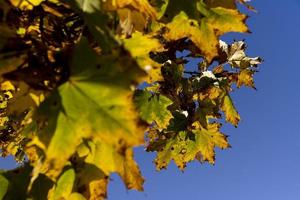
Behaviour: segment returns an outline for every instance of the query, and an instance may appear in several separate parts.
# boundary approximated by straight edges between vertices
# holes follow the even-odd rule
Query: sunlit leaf
[[[105,6],[108,10],[114,10],[127,7],[129,8],[133,8],[143,14],[148,17],[155,18],[157,14],[154,8],[149,4],[148,0],[109,0],[105,1]]]
[[[86,200],[86,198],[79,193],[73,193],[65,200]]]
[[[239,68],[244,69],[254,66],[254,67],[258,65],[259,64],[261,64],[262,60],[260,57],[256,57],[252,58],[247,56],[245,52],[246,48],[246,45],[244,41],[242,41],[234,42],[233,44],[229,45],[224,42],[225,41],[220,41],[220,47],[222,50],[222,51],[226,53],[227,57],[226,59],[231,66]]]
[[[156,166],[158,170],[162,169],[167,167],[171,160],[174,160],[175,164],[182,170],[185,168],[187,163],[195,159],[197,159],[202,162],[207,161],[213,164],[215,161],[215,147],[218,147],[222,149],[229,147],[226,136],[219,132],[220,124],[209,124],[206,129],[201,127],[198,123],[194,123],[194,128],[191,132],[189,131],[183,131],[179,132],[170,138],[165,139],[165,143],[158,151],[157,157],[155,160]]]
[[[50,0],[0,0],[0,156],[12,155],[22,165],[13,170],[0,171],[0,199],[103,200],[107,198],[108,184],[113,173],[119,174],[127,189],[142,191],[144,180],[133,154],[134,147],[145,145],[146,151],[157,152],[155,162],[157,170],[167,167],[172,160],[183,171],[187,163],[195,160],[215,164],[215,148],[224,149],[230,147],[226,137],[220,130],[222,118],[237,127],[240,117],[231,98],[231,92],[243,86],[254,88],[254,75],[262,61],[261,57],[247,57],[246,52],[246,42],[240,41],[228,44],[219,38],[229,32],[249,32],[245,23],[247,16],[239,11],[238,2],[253,10],[246,0],[190,0],[186,1],[178,0],[74,0],[67,1]]]
[[[230,97],[231,96],[225,95],[223,99],[222,105],[221,107],[224,112],[226,117],[226,121],[230,122],[231,123],[235,126],[237,126],[239,121],[240,121],[240,117],[234,106],[232,101]]]
[[[133,158],[133,153],[131,149],[126,149],[126,147],[119,145],[119,146],[107,144],[102,142],[97,142],[96,144],[90,143],[90,147],[91,151],[90,155],[87,156],[85,162],[93,164],[103,171],[104,173],[108,174],[116,172],[120,175],[129,190],[130,189],[143,190],[143,184],[144,180],[140,173],[139,169]]]
[[[218,37],[223,34],[229,32],[247,32],[248,30],[247,26],[244,23],[246,16],[240,13],[236,10],[228,9],[220,7],[210,9],[200,2],[198,5],[199,12],[204,16],[199,20],[191,19],[186,13],[181,11],[178,15],[176,15],[173,19],[167,26],[170,31],[167,32],[165,36],[170,40],[177,40],[183,38],[187,38],[191,39],[201,51],[205,58],[210,62],[218,53],[217,47],[218,43]]]
[[[132,38],[125,39],[123,40],[125,47],[131,54],[136,60],[140,67],[144,70],[149,74],[149,82],[161,80],[162,79],[161,74],[161,64],[158,63],[153,60],[149,56],[151,52],[159,52],[163,50],[164,49],[162,45],[159,41],[159,40],[155,38],[152,36],[144,35],[140,32],[136,32],[130,37]]]
[[[111,145],[117,145],[122,140],[127,147],[139,145],[143,143],[143,128],[137,124],[138,120],[138,116],[135,110],[132,100],[132,94],[130,87],[136,76],[139,69],[128,65],[123,66],[124,63],[117,63],[115,57],[114,61],[104,57],[105,61],[102,66],[102,58],[98,61],[97,56],[93,57],[93,52],[87,45],[86,41],[82,41],[78,49],[77,57],[75,56],[73,71],[69,81],[62,85],[58,90],[61,100],[61,110],[57,110],[56,114],[58,118],[54,123],[48,122],[49,127],[44,134],[48,134],[49,142],[46,153],[46,158],[44,166],[44,170],[50,177],[56,177],[60,172],[68,158],[74,153],[77,146],[81,143],[83,138],[93,137]],[[60,104],[58,99],[53,98],[52,102],[45,102],[44,109],[49,108],[49,104]],[[84,68],[88,63],[89,71]],[[126,77],[122,76],[123,73],[127,73]],[[48,131],[54,131],[53,135]],[[40,136],[42,138],[48,136]],[[64,152],[63,156],[60,152]]]
[[[54,189],[51,191],[49,199],[54,199],[52,200],[61,199],[67,199],[70,195],[72,192],[73,186],[75,179],[75,173],[74,169],[68,169],[60,176]]]
[[[244,85],[248,87],[255,88],[254,84],[253,75],[254,75],[254,71],[249,70],[245,69],[247,70],[242,70],[238,75],[237,86],[240,87]]]

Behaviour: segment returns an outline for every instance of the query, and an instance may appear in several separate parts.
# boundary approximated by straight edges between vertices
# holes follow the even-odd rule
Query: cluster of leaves
[[[262,60],[258,57],[250,58],[245,53],[246,45],[242,40],[229,45],[218,38],[228,32],[249,32],[245,22],[248,17],[237,9],[237,1],[190,0],[183,3],[178,0],[0,0],[0,152],[2,156],[14,155],[17,161],[24,161],[22,166],[14,170],[0,172],[0,199],[102,199],[106,198],[106,189],[111,173],[118,173],[128,189],[143,190],[143,178],[133,156],[133,148],[145,144],[147,151],[158,152],[155,161],[157,170],[166,168],[172,159],[182,171],[187,163],[195,159],[204,162],[215,163],[215,147],[224,149],[230,147],[226,135],[220,132],[222,113],[227,121],[237,126],[240,119],[230,96],[234,88],[244,86],[255,88],[253,78],[257,66]],[[196,71],[188,71],[185,67],[189,59],[200,58]],[[187,51],[189,55],[181,57],[177,55],[181,51]],[[253,9],[246,1],[240,0],[249,9]],[[143,82],[145,87],[137,87]]]

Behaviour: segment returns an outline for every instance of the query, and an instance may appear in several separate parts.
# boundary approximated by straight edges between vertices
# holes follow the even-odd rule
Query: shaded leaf
[[[83,13],[83,16],[85,20],[85,22],[93,36],[101,48],[101,51],[106,52],[110,52],[110,51],[114,46],[115,48],[117,44],[111,31],[108,26],[109,16],[105,13],[102,10],[102,5],[101,1],[89,0],[76,0],[77,4],[76,7],[80,9]]]
[[[76,189],[75,191],[80,191],[81,194],[87,199],[93,199],[98,200],[106,199],[107,195],[107,190],[108,180],[109,182],[108,176],[104,174],[104,172],[94,165],[92,164],[85,163],[78,169],[77,170],[77,175],[76,177],[79,183],[75,185]]]
[[[4,197],[8,189],[9,183],[9,182],[5,177],[0,174],[0,200],[2,200]]]
[[[140,113],[141,118],[150,124],[154,121],[155,121],[157,125],[161,128],[165,128],[167,127],[172,116],[171,112],[169,111],[167,107],[172,104],[172,101],[168,98],[162,95],[156,94],[152,94],[149,92],[142,90],[137,90],[135,93],[134,100],[135,98],[135,103]]]
[[[13,170],[1,172],[2,176],[8,180],[9,180],[9,183],[7,191],[3,199],[4,200],[25,200],[26,198],[27,191],[27,187],[30,181],[30,173],[32,168],[28,165],[26,165],[17,168]],[[15,188],[18,188],[18,192],[16,192]],[[2,186],[1,184],[1,186],[0,189]]]

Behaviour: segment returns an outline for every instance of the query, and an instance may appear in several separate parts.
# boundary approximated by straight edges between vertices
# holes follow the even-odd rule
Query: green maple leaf
[[[168,98],[163,95],[153,94],[149,92],[142,90],[137,90],[134,97],[135,101],[135,103],[140,113],[141,118],[150,124],[154,122],[161,128],[167,128],[169,121],[172,117],[172,115],[170,111],[169,111],[167,107],[171,105],[173,102]]]
[[[60,173],[65,164],[69,158],[75,151],[77,146],[81,143],[83,138],[92,138],[117,147],[121,144],[125,147],[131,147],[139,145],[143,143],[143,137],[144,127],[137,125],[139,118],[132,101],[133,96],[130,86],[145,74],[136,66],[127,63],[129,58],[119,57],[112,55],[108,56],[100,56],[100,58],[89,48],[86,40],[83,40],[78,46],[75,53],[71,75],[69,81],[60,86],[56,94],[46,100],[39,110],[40,119],[47,119],[50,113],[50,117],[47,121],[48,125],[38,134],[40,141],[44,144],[44,148],[46,158],[41,168],[42,172],[55,179]],[[84,67],[89,65],[89,69]]]
[[[70,168],[63,172],[61,176],[59,178],[55,186],[51,192],[50,191],[49,198],[50,200],[63,199],[68,199],[68,198],[72,192],[73,187],[75,180],[75,173],[74,169]]]

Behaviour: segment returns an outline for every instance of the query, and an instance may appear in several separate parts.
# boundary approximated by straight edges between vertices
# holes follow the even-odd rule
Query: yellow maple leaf
[[[229,32],[247,32],[248,29],[244,22],[247,17],[235,9],[229,9],[221,7],[211,8],[206,7],[204,3],[199,3],[198,6],[199,12],[205,16],[198,20],[190,19],[186,13],[182,11],[174,17],[172,21],[165,26],[170,30],[165,35],[167,39],[172,40],[176,40],[188,37],[201,51],[203,55],[209,63],[218,53],[218,49],[217,48],[219,41],[218,37],[223,34]]]
[[[254,83],[253,76],[254,72],[250,70],[244,69],[246,70],[240,70],[242,71],[238,74],[237,81],[237,87],[241,87],[243,85],[253,88],[255,88]]]
[[[122,40],[124,43],[125,48],[130,52],[133,58],[135,58],[140,67],[147,72],[149,76],[148,75],[147,81],[149,82],[153,82],[157,81],[162,80],[161,71],[161,65],[150,58],[149,55],[150,52],[160,52],[164,50],[164,49],[163,45],[159,42],[159,40],[150,35],[144,35],[140,32],[136,32],[132,34],[131,38],[123,39]]]
[[[131,148],[126,148],[126,146],[119,146],[111,145],[100,141],[94,144],[91,141],[88,148],[92,151],[86,156],[85,162],[93,164],[102,170],[105,174],[109,174],[115,172],[119,174],[123,180],[128,189],[143,190],[143,184],[144,180],[136,163],[133,158],[133,152]]]
[[[240,121],[240,116],[236,110],[231,99],[229,95],[225,95],[221,104],[221,108],[223,112],[224,112],[226,117],[226,121],[227,121],[234,125],[235,126],[237,126],[239,121]]]

